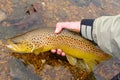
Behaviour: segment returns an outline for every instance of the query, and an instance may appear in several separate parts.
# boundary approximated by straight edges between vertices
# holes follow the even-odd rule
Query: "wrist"
[[[70,22],[70,26],[71,28],[70,27],[71,30],[79,33],[80,31],[80,21],[75,21],[77,22]]]

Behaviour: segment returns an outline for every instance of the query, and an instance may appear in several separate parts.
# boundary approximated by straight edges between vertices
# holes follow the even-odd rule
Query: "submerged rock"
[[[99,65],[98,66],[94,71],[94,74],[97,80],[120,80],[120,59],[114,58],[113,58],[109,60],[105,62],[104,62]]]
[[[27,69],[27,68],[24,64],[23,62],[18,59],[13,57],[13,59],[12,57],[8,63],[9,69],[10,67],[10,75],[12,76],[13,80],[41,80],[41,78],[37,75],[31,71]]]

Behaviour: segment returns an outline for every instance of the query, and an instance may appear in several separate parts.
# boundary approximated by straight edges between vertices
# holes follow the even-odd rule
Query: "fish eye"
[[[13,42],[14,44],[18,44],[18,42]]]
[[[20,42],[16,40],[12,39],[10,40],[13,44],[17,44],[15,45],[20,44]]]
[[[13,41],[14,44],[19,44],[19,42]]]

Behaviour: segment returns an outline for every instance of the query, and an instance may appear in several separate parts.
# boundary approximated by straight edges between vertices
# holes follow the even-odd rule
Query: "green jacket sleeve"
[[[100,48],[104,51],[110,54],[119,58],[120,58],[120,15],[115,15],[117,16],[103,16],[98,18],[94,20],[93,25],[92,35],[93,37],[94,42],[97,43]]]

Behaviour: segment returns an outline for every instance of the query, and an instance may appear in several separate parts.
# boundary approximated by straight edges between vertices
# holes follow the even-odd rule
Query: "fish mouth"
[[[15,44],[11,41],[9,40],[7,40],[6,48],[7,46],[7,48],[16,52],[20,51],[20,48]]]
[[[32,48],[29,50],[27,51],[23,49],[27,47],[25,46],[18,45],[20,44],[20,43],[13,40],[7,40],[6,43],[7,43],[6,46],[9,50],[14,52],[21,53],[32,53],[33,52],[35,48],[34,44],[32,44]]]

